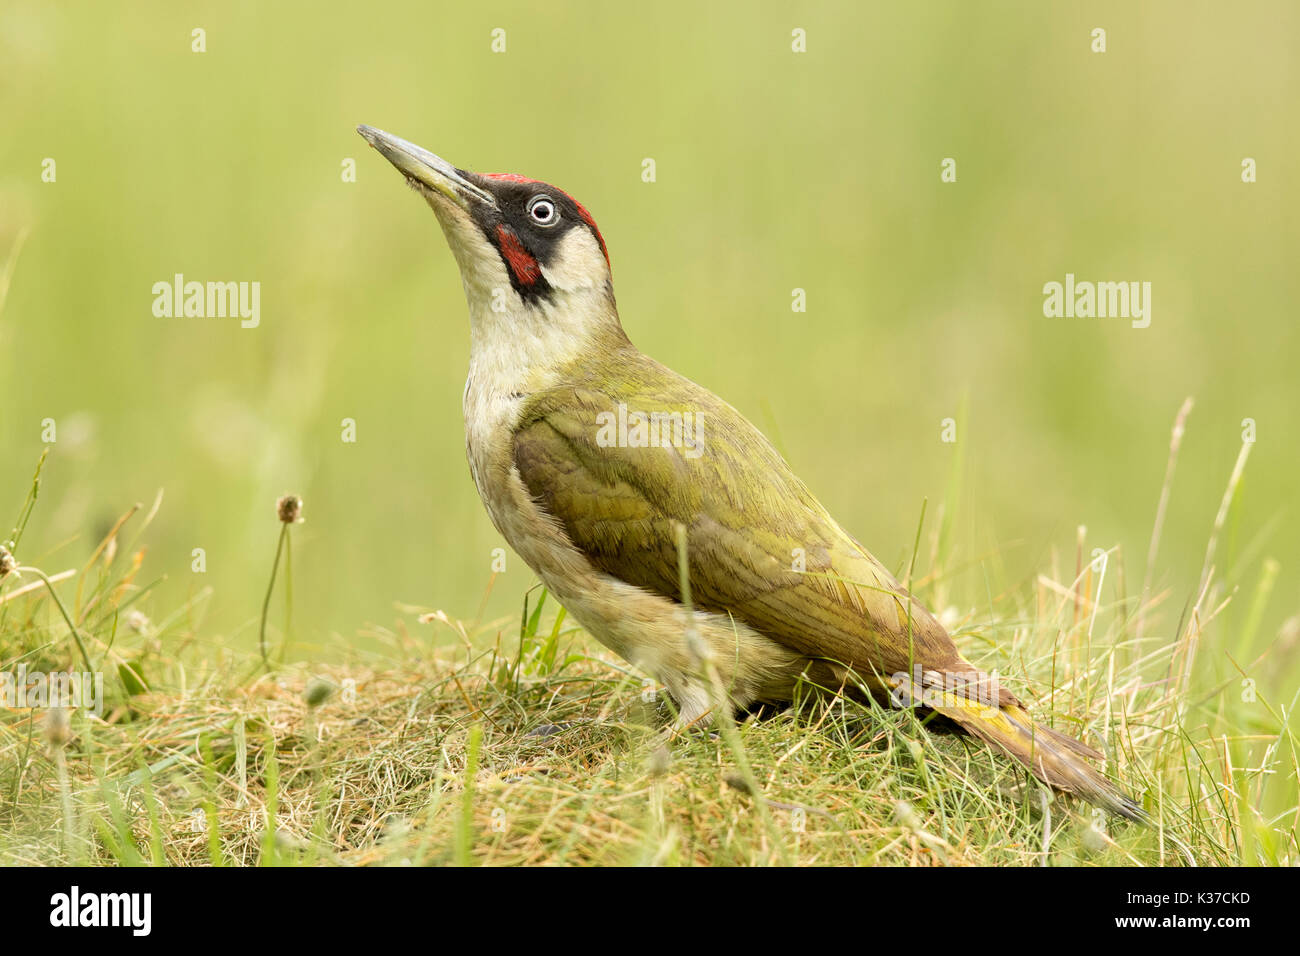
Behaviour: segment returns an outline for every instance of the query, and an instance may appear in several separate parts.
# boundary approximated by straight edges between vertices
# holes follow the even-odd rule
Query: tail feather
[[[1075,795],[1122,817],[1146,824],[1151,819],[1137,802],[1083,759],[1100,759],[1102,755],[1092,748],[1067,735],[1037,723],[1014,698],[996,703],[987,703],[950,690],[936,693],[934,689],[913,686],[914,699],[923,700],[925,706],[954,721],[966,731],[1023,764],[1037,778],[1057,790]]]

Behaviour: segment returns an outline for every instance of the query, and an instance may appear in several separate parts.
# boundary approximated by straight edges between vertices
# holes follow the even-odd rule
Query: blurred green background
[[[770,434],[835,515],[895,568],[910,550],[923,498],[940,502],[962,455],[961,504],[953,530],[957,603],[985,601],[988,552],[997,551],[1002,581],[1031,580],[1058,548],[1072,577],[1076,525],[1088,525],[1088,548],[1121,546],[1131,594],[1141,577],[1177,407],[1194,395],[1155,579],[1174,590],[1160,634],[1169,634],[1195,588],[1214,516],[1250,417],[1259,431],[1217,564],[1248,595],[1269,555],[1282,565],[1263,623],[1270,638],[1297,609],[1300,533],[1295,510],[1298,451],[1300,10],[1295,3],[489,3],[60,3],[6,0],[0,6],[0,264],[26,231],[0,324],[0,514],[19,509],[50,417],[59,429],[22,556],[53,571],[81,564],[118,513],[166,489],[145,569],[168,578],[144,606],[160,617],[204,585],[214,588],[206,632],[232,644],[252,641],[277,533],[274,498],[290,490],[305,496],[307,523],[295,530],[295,630],[304,642],[364,644],[404,601],[474,618],[500,541],[482,510],[464,460],[460,403],[469,347],[463,292],[433,215],[353,130],[360,121],[388,129],[473,170],[518,172],[563,185],[593,211],[609,243],[624,326],[643,350],[724,396]],[[1081,279],[1151,281],[1154,321],[1142,331],[1119,319],[1045,319],[1041,287],[1070,271]],[[155,319],[151,286],[180,272],[195,280],[261,281],[261,327],[245,331],[235,319]],[[516,558],[492,590],[488,615],[515,615],[532,573]],[[960,419],[957,444],[939,440],[946,417]],[[957,159],[958,182],[940,183],[942,158]],[[1258,183],[1241,182],[1242,158],[1258,160]],[[1107,53],[1090,52],[1092,28],[1107,29]],[[806,289],[808,313],[791,313],[792,288]],[[191,550],[206,550],[207,574],[191,574]],[[807,30],[807,53],[790,51],[794,27]],[[341,441],[342,419],[356,419],[357,443]],[[43,158],[57,161],[57,182],[41,182]],[[1273,661],[1294,686],[1294,654]],[[191,52],[193,28],[206,30],[206,53]],[[657,161],[657,182],[640,180],[645,157]],[[506,30],[506,53],[490,50],[495,27]],[[346,158],[356,158],[357,182],[340,176]]]

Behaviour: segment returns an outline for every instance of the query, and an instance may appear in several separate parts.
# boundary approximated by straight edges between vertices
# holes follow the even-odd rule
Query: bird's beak
[[[495,207],[497,202],[492,195],[468,179],[466,174],[438,156],[416,145],[378,129],[361,124],[356,128],[360,135],[409,179],[446,197],[468,212],[473,205],[482,204]]]

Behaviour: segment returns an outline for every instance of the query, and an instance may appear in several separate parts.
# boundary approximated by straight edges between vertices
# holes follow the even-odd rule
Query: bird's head
[[[405,176],[409,184],[423,196],[435,212],[458,263],[472,311],[486,306],[496,313],[515,313],[554,309],[568,299],[595,297],[612,299],[610,264],[603,237],[587,210],[564,191],[545,183],[510,174],[481,174],[459,169],[427,150],[378,129],[362,125],[357,131]]]

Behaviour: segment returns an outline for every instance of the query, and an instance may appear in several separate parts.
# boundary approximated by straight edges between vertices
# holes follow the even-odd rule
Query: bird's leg
[[[674,737],[690,732],[709,734],[714,720],[715,701],[705,680],[678,673],[664,676],[664,682],[677,707],[678,715],[672,727],[668,729],[668,737]]]
[[[712,707],[707,690],[699,685],[687,689],[684,693],[674,694],[679,710],[678,716],[675,722],[675,729],[679,734],[692,730],[703,731],[709,728],[713,720]]]

